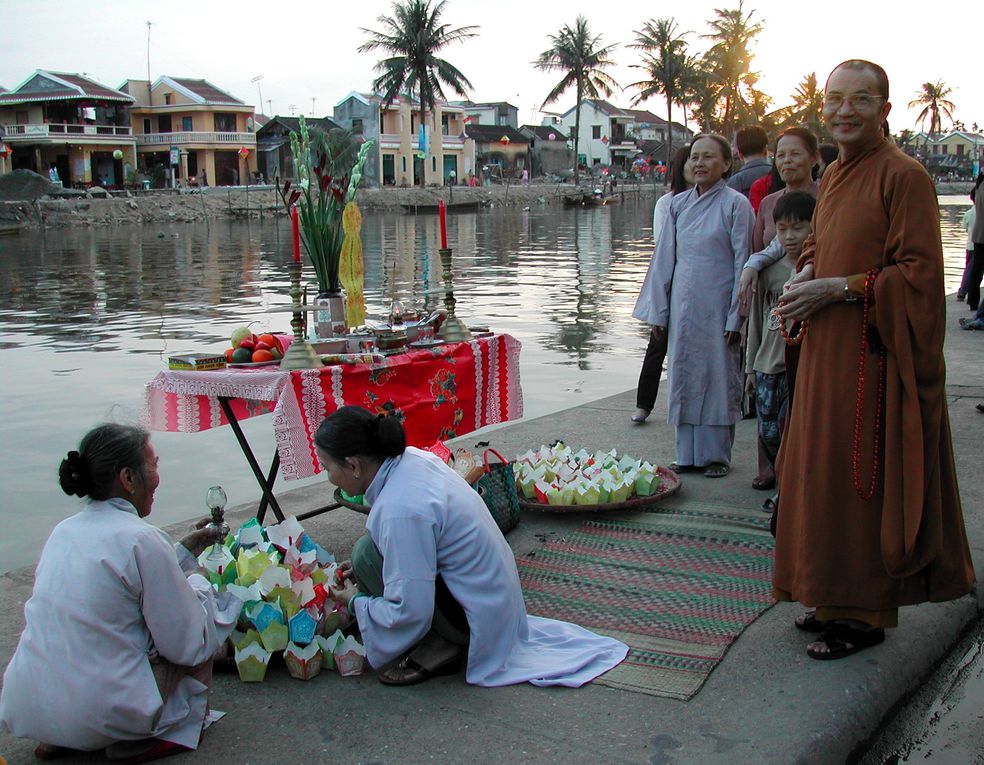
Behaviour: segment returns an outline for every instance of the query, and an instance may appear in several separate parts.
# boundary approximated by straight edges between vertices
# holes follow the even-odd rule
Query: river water
[[[169,354],[182,351],[222,351],[234,327],[254,321],[253,330],[289,331],[289,314],[269,311],[289,304],[288,265],[290,258],[286,223],[268,221],[69,229],[0,238],[0,433],[4,456],[0,469],[0,573],[34,562],[52,526],[78,509],[80,501],[63,495],[56,483],[57,464],[87,429],[103,419],[139,420],[145,384],[164,368]],[[523,343],[521,367],[526,416],[537,416],[634,388],[647,332],[630,314],[651,254],[651,200],[584,210],[534,205],[531,210],[501,209],[449,217],[459,315],[469,323],[512,334]],[[229,429],[222,428],[197,434],[155,433],[153,439],[161,460],[162,483],[155,500],[153,520],[158,526],[204,514],[205,489],[218,482],[225,487],[232,505],[256,499],[260,493]],[[367,306],[370,318],[382,318],[393,300],[420,307],[440,296],[424,294],[440,286],[437,216],[366,215],[363,228]],[[948,292],[955,290],[963,269],[964,245],[961,217],[969,201],[964,197],[940,197]],[[269,464],[273,448],[269,416],[243,422],[261,464]]]

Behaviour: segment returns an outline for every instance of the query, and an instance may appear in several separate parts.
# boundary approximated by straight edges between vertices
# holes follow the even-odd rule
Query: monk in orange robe
[[[806,650],[815,659],[838,659],[884,640],[884,629],[897,626],[899,606],[957,598],[969,592],[975,579],[956,480],[945,392],[943,260],[935,187],[924,168],[884,137],[889,110],[887,77],[881,66],[853,59],[835,67],[826,84],[823,119],[839,146],[839,158],[824,174],[812,230],[779,311],[786,322],[806,320],[793,403],[777,462],[780,491],[773,581],[775,597],[815,607],[795,620],[798,628],[822,633]]]

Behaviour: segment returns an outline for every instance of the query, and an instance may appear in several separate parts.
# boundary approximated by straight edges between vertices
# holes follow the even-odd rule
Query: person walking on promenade
[[[669,204],[674,195],[684,192],[693,185],[693,180],[688,164],[691,145],[687,144],[677,149],[672,160],[670,190],[658,199],[654,207],[653,224],[654,255],[633,313],[636,318],[642,318],[646,309],[647,293],[647,285],[655,256],[655,246],[669,214]],[[654,405],[657,395],[667,349],[667,332],[656,333],[651,330],[637,388],[636,410],[631,419],[632,423],[641,424],[646,421]]]
[[[743,162],[742,167],[728,178],[727,186],[749,197],[751,187],[754,182],[771,172],[771,165],[767,157],[768,147],[768,136],[764,129],[757,125],[749,125],[741,128],[736,132],[735,141],[738,156]]]
[[[720,135],[707,134],[694,137],[689,163],[696,187],[671,198],[668,219],[663,227],[644,287],[633,316],[651,325],[656,341],[668,332],[669,375],[668,421],[676,427],[676,461],[670,466],[675,472],[703,471],[706,477],[723,477],[729,473],[735,422],[741,418],[741,390],[738,301],[737,292],[739,274],[748,256],[754,217],[750,203],[743,195],[727,187],[724,180],[733,162],[729,142]]]
[[[945,389],[943,260],[935,188],[924,168],[885,138],[883,128],[890,110],[888,77],[880,66],[860,59],[838,64],[827,80],[823,108],[824,123],[839,145],[839,158],[825,173],[809,239],[779,309],[783,322],[803,321],[797,389],[776,465],[780,489],[773,582],[775,598],[815,607],[795,620],[798,628],[821,633],[806,649],[811,659],[837,659],[882,642],[886,628],[897,627],[899,606],[956,599],[969,592],[975,580],[955,474]]]

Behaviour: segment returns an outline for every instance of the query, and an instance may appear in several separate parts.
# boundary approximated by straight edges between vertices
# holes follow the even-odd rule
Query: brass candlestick
[[[321,360],[304,337],[305,320],[301,298],[301,263],[293,261],[290,265],[291,287],[290,294],[294,310],[291,325],[294,335],[293,341],[285,353],[280,365],[281,369],[290,370],[319,368],[323,366]]]
[[[445,285],[445,296],[444,303],[447,310],[447,316],[438,333],[439,337],[448,342],[457,342],[469,340],[473,337],[464,322],[455,315],[455,308],[456,300],[453,295],[452,272],[452,248],[439,248],[443,271],[443,278]]]

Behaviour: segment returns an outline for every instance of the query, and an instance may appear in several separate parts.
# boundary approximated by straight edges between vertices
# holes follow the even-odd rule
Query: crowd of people
[[[652,328],[641,374],[633,423],[645,423],[655,400],[663,354],[668,355],[668,421],[676,429],[676,470],[718,479],[729,472],[735,423],[742,410],[742,389],[752,395],[759,422],[756,489],[779,491],[764,506],[772,512],[776,546],[773,580],[775,598],[808,605],[794,626],[819,635],[806,649],[811,659],[838,659],[883,641],[886,628],[897,627],[899,606],[957,598],[970,591],[974,577],[955,474],[945,393],[943,260],[935,186],[923,167],[900,151],[888,137],[889,81],[882,67],[864,60],[849,60],[835,67],[826,83],[823,106],[824,125],[836,141],[837,158],[823,157],[815,136],[804,128],[790,128],[777,138],[774,164],[767,161],[767,135],[757,126],[737,131],[736,146],[744,167],[728,179],[732,164],[730,142],[718,135],[696,135],[677,178],[693,178],[692,189],[679,184],[656,205],[654,254],[633,314]],[[984,329],[979,290],[984,263],[983,191],[968,218],[968,271],[961,293],[978,316],[960,321],[966,329]],[[740,333],[745,332],[743,356],[738,350]]]
[[[975,582],[953,464],[942,352],[944,312],[942,254],[935,189],[925,170],[886,139],[890,83],[881,67],[853,59],[836,67],[826,82],[823,114],[839,151],[818,179],[822,152],[814,134],[794,127],[779,135],[773,164],[766,157],[767,139],[759,128],[739,130],[737,152],[746,164],[734,175],[731,141],[714,134],[699,135],[676,155],[670,191],[654,210],[655,251],[633,314],[651,327],[633,421],[642,425],[653,411],[663,359],[668,356],[668,420],[675,430],[675,471],[723,479],[731,469],[735,424],[742,416],[743,391],[752,395],[759,420],[756,489],[775,489],[773,596],[808,606],[793,626],[818,635],[805,649],[814,660],[839,659],[881,642],[903,605],[959,598]],[[147,521],[160,480],[157,458],[146,430],[114,423],[94,428],[60,464],[62,491],[88,500],[83,510],[56,526],[42,552],[31,597],[25,606],[26,627],[3,677],[0,726],[38,741],[35,756],[47,760],[71,750],[101,750],[118,762],[144,762],[197,747],[207,713],[213,658],[235,625],[243,603],[230,592],[217,593],[198,571],[197,555],[216,540],[204,522],[176,545]],[[332,594],[356,620],[370,662],[385,685],[411,685],[464,667],[467,683],[487,687],[521,683],[579,687],[624,661],[626,645],[569,623],[527,615],[514,556],[479,495],[438,457],[408,445],[400,419],[346,405],[324,419],[314,440],[329,481],[350,495],[363,495],[373,510]],[[970,231],[966,301],[977,311],[984,238],[981,191]]]

